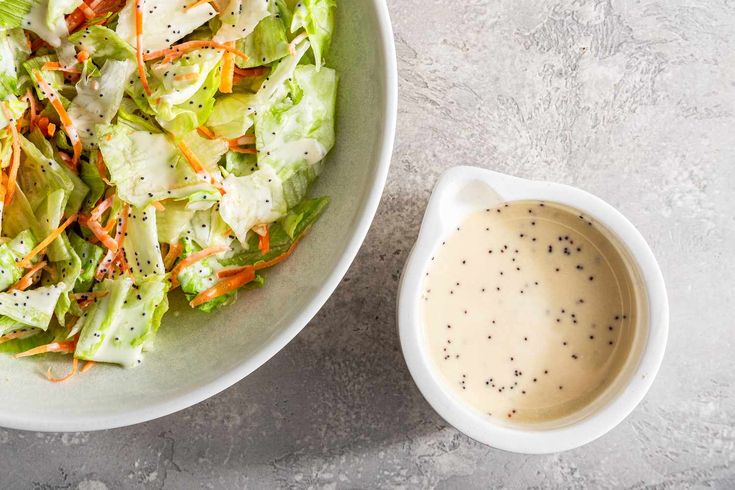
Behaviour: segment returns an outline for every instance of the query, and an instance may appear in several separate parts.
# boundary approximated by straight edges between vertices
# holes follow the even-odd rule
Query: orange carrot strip
[[[199,134],[206,138],[211,139],[216,139],[215,135],[210,129],[205,126],[201,126],[196,129],[198,130]]]
[[[244,77],[255,77],[263,75],[269,72],[270,68],[264,67],[257,67],[244,69],[237,67],[234,68],[234,73],[239,76]]]
[[[117,245],[113,238],[105,230],[98,222],[88,219],[84,223],[87,227],[102,244],[107,248],[115,252],[117,251]]]
[[[269,229],[266,225],[265,229],[265,233],[263,235],[259,235],[259,249],[263,255],[268,253],[270,249],[270,234]]]
[[[107,170],[105,162],[101,151],[98,151],[97,154],[96,165],[101,178],[107,185],[112,185],[110,181],[107,176]]]
[[[87,361],[84,366],[83,366],[79,372],[81,374],[85,373],[95,365],[95,362],[93,361]]]
[[[41,69],[45,71],[61,71],[67,73],[72,73],[79,74],[82,72],[78,68],[74,67],[65,67],[61,66],[59,62],[50,61],[43,64]]]
[[[54,230],[18,263],[19,267],[27,268],[31,267],[31,259],[53,242],[63,231],[77,219],[77,214],[73,214],[67,220]]]
[[[251,134],[249,135],[244,135],[232,141],[236,141],[237,144],[242,145],[256,144],[256,139],[255,135]]]
[[[38,70],[33,70],[33,76],[41,88],[44,95],[50,100],[52,105],[58,114],[65,129],[72,143],[74,151],[73,164],[76,166],[81,155],[82,147],[76,128],[64,107],[56,92],[47,82]]]
[[[212,287],[200,293],[189,303],[191,307],[196,307],[239,288],[255,279],[255,270],[251,265],[250,268],[244,270],[238,274],[223,280]]]
[[[18,331],[0,336],[0,344],[2,344],[11,340],[24,337],[29,336],[30,331]]]
[[[162,57],[169,60],[178,58],[188,51],[201,48],[211,48],[230,52],[246,61],[249,59],[247,55],[241,51],[233,47],[228,46],[225,44],[204,40],[193,40],[195,41],[190,41],[164,49],[145,54],[144,60],[147,61]]]
[[[164,266],[166,270],[170,270],[170,269],[181,254],[183,250],[183,246],[179,242],[171,244],[167,253],[163,260],[164,262]]]
[[[84,63],[90,56],[88,51],[84,50],[82,50],[77,54],[76,58],[80,63]]]
[[[205,175],[209,179],[210,183],[214,184],[215,182],[214,178],[209,174],[200,161],[196,156],[182,140],[178,140],[176,144],[194,171],[198,174]]]
[[[271,260],[258,262],[252,265],[248,265],[235,267],[230,267],[222,269],[217,273],[217,278],[225,278],[234,276],[250,268],[254,268],[255,271],[257,271],[272,267],[281,263],[290,257],[301,239],[300,238],[294,242],[287,251]]]
[[[234,55],[230,52],[225,52],[222,61],[222,67],[220,85],[218,90],[222,93],[232,93],[235,61]],[[235,47],[235,42],[228,42],[224,44],[231,48]]]
[[[12,149],[13,157],[8,177],[7,189],[4,201],[6,206],[11,203],[15,190],[18,171],[20,164],[20,142],[19,135],[7,103],[4,100],[1,105],[4,115],[8,121],[8,127],[11,133],[12,139]]]
[[[172,288],[179,286],[178,277],[179,273],[185,268],[206,258],[212,255],[226,251],[228,247],[222,245],[218,245],[203,249],[190,255],[177,264],[171,271],[171,278]]]
[[[95,277],[101,281],[105,274],[111,275],[113,271],[116,260],[119,260],[119,254],[123,254],[122,247],[127,229],[128,222],[129,206],[126,204],[123,208],[117,221],[118,224],[114,241],[114,247],[108,247],[108,250],[105,256],[99,265]],[[109,234],[105,236],[109,238]]]
[[[13,290],[23,291],[29,287],[33,284],[33,276],[40,270],[47,265],[47,261],[41,261],[36,264],[26,272],[26,274],[22,277],[14,284],[8,289]]]
[[[107,211],[111,206],[113,202],[113,196],[111,195],[106,198],[98,203],[92,210],[89,219],[92,220],[97,221],[101,218],[105,211]]]
[[[54,352],[69,353],[74,352],[76,341],[64,341],[62,342],[52,342],[48,344],[42,345],[14,355],[13,358],[15,359],[32,356],[44,353]]]
[[[165,211],[166,208],[165,207],[160,201],[154,201],[151,203],[157,211]]]
[[[142,43],[143,21],[143,15],[140,2],[143,0],[133,0],[135,5],[135,18],[136,40],[136,60],[139,74],[143,88],[147,96],[151,96],[151,91],[148,84],[145,68]]]
[[[47,127],[47,131],[46,132],[49,137],[53,137],[55,133],[56,129],[56,125],[53,123],[49,123]]]
[[[95,11],[88,5],[83,1],[82,2],[78,8],[83,14],[86,19],[86,20],[90,20],[94,18],[97,15]]]
[[[66,375],[60,378],[54,378],[51,373],[51,367],[48,368],[47,373],[47,379],[51,382],[57,383],[61,383],[66,381],[71,378],[77,373],[78,364],[78,360],[75,356],[72,361],[72,370]]]

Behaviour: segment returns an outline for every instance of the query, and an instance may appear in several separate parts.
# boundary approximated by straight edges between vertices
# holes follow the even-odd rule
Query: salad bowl
[[[182,294],[172,294],[170,309],[157,333],[155,351],[146,354],[146,362],[135,368],[125,369],[111,365],[101,365],[65,383],[51,384],[46,377],[46,369],[50,367],[56,372],[68,371],[68,358],[53,354],[32,358],[16,359],[0,353],[0,400],[0,427],[41,431],[83,431],[113,428],[147,421],[188,407],[214,395],[246,377],[278,352],[301,331],[331,295],[352,262],[367,232],[379,202],[387,175],[392,150],[396,115],[397,83],[395,51],[387,6],[383,0],[339,0],[336,15],[336,31],[328,61],[340,76],[340,86],[337,104],[336,145],[327,158],[326,167],[309,193],[313,196],[330,196],[330,205],[290,259],[267,273],[267,287],[242,293],[233,305],[210,314],[188,308]]]

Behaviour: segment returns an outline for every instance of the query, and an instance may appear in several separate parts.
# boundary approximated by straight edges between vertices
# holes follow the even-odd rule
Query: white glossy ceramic
[[[339,0],[336,17],[337,30],[328,59],[329,65],[336,68],[340,77],[337,111],[336,146],[328,157],[327,165],[311,195],[329,195],[333,200],[324,215],[297,249],[292,258],[268,274],[266,287],[242,295],[235,304],[212,315],[190,310],[178,294],[172,295],[171,309],[157,335],[156,352],[148,353],[142,366],[128,370],[113,366],[98,365],[83,375],[59,385],[49,383],[44,373],[50,365],[60,374],[69,369],[69,359],[62,361],[58,355],[16,360],[0,353],[0,426],[43,431],[81,431],[112,428],[141,422],[165,415],[202,401],[239,381],[271,358],[299,333],[330,296],[349,267],[365,237],[381,197],[390,162],[396,121],[397,83],[395,49],[387,7],[384,0]]]
[[[474,167],[454,167],[440,177],[429,202],[417,242],[405,266],[399,291],[398,319],[401,344],[408,367],[423,396],[445,420],[472,438],[490,446],[509,451],[534,454],[564,451],[589,443],[612,429],[631,413],[648,391],[657,373],[663,357],[667,340],[669,315],[667,295],[661,271],[650,248],[636,228],[617,210],[599,198],[577,188],[548,182],[530,181]],[[538,200],[559,203],[579,210],[616,237],[638,275],[642,286],[639,300],[648,311],[648,320],[637,326],[634,345],[627,363],[621,373],[606,391],[587,408],[565,419],[541,425],[507,425],[490,418],[464,404],[444,381],[429,356],[420,313],[420,292],[425,270],[440,241],[451,233],[471,212],[518,200]]]

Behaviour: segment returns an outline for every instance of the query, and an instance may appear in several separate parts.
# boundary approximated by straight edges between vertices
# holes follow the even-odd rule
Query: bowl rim
[[[397,321],[402,351],[411,375],[423,396],[440,416],[460,431],[483,444],[507,451],[528,454],[548,454],[572,449],[591,442],[610,431],[626,418],[642,400],[652,385],[662,362],[667,341],[669,324],[669,305],[663,276],[654,254],[636,227],[615,208],[600,198],[578,188],[556,183],[527,180],[476,167],[460,166],[451,168],[441,175],[431,195],[416,243],[405,265],[398,291]],[[493,202],[507,202],[532,199],[558,203],[576,208],[601,223],[627,248],[632,260],[639,269],[649,311],[647,338],[631,374],[617,392],[591,413],[562,427],[543,430],[539,428],[501,425],[488,419],[459,400],[432,366],[424,345],[419,310],[421,284],[423,273],[436,244],[447,230],[456,225],[459,204],[452,195],[465,184],[480,182],[496,192],[487,192],[489,202],[472,208],[476,210],[488,207]],[[447,208],[455,214],[453,218],[445,215]]]
[[[138,424],[168,415],[199,403],[219,393],[245,378],[284,348],[314,317],[334,292],[354,260],[369,230],[381,199],[387,178],[393,150],[397,115],[398,84],[396,52],[392,27],[387,3],[383,0],[371,0],[375,9],[379,31],[378,35],[385,64],[384,69],[385,99],[381,135],[382,146],[379,151],[378,162],[371,179],[374,183],[367,197],[359,209],[355,229],[342,254],[325,282],[303,309],[287,327],[268,341],[257,354],[237,365],[214,380],[182,394],[172,395],[169,399],[112,416],[98,415],[79,417],[63,413],[53,416],[27,416],[20,413],[10,413],[0,412],[0,426],[13,429],[52,432],[70,432],[104,430]]]

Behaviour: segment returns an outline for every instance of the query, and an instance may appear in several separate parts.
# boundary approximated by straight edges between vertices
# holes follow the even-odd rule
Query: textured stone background
[[[0,480],[5,488],[148,488],[399,487],[482,488],[490,486],[529,487],[735,488],[735,14],[733,0],[545,1],[521,0],[389,0],[395,28],[400,74],[400,113],[394,161],[382,206],[365,246],[340,288],[308,328],[280,354],[240,384],[197,406],[151,423],[102,433],[40,434],[0,430]],[[399,350],[394,319],[395,294],[400,270],[415,236],[429,191],[441,170],[457,164],[478,165],[523,176],[575,184],[601,196],[626,213],[648,240],[659,257],[669,288],[672,318],[670,344],[662,371],[645,402],[619,428],[583,449],[546,457],[507,454],[475,443],[446,425],[425,403],[408,375]]]

